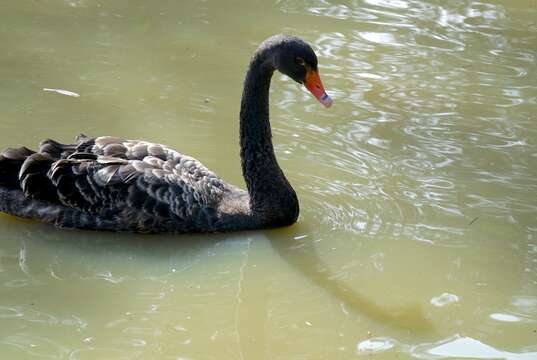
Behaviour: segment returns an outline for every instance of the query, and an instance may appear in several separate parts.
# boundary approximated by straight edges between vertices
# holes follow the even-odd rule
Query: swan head
[[[326,92],[320,78],[319,74],[317,57],[311,46],[299,38],[290,36],[278,35],[267,40],[276,44],[277,50],[274,57],[274,66],[277,70],[286,75],[298,83],[303,84],[312,94],[318,101],[326,107],[332,106],[332,100]]]

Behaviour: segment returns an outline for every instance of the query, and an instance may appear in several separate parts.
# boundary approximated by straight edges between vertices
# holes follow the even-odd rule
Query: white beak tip
[[[327,95],[329,94],[324,93],[319,99],[320,102],[327,108],[331,107],[332,103],[333,105],[333,100]]]

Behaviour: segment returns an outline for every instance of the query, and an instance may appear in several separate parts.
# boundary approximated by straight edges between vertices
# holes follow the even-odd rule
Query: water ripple
[[[41,130],[74,132],[96,115],[106,120],[90,123],[89,128],[113,132],[130,131],[167,142],[179,138],[178,149],[217,163],[220,175],[241,174],[236,151],[222,152],[237,143],[223,139],[238,131],[236,103],[249,52],[264,34],[283,31],[301,36],[315,47],[325,88],[336,101],[330,110],[321,109],[308,92],[286,76],[275,77],[271,91],[271,114],[277,157],[300,197],[301,213],[298,225],[276,232],[261,232],[245,253],[244,235],[199,237],[136,239],[131,236],[76,233],[67,233],[38,225],[11,225],[10,220],[1,219],[5,234],[0,251],[0,320],[7,330],[0,338],[0,346],[23,357],[84,359],[195,358],[207,353],[207,344],[222,358],[237,358],[236,344],[248,358],[350,358],[355,355],[405,353],[413,358],[452,357],[535,359],[531,334],[537,313],[536,283],[537,194],[536,59],[537,10],[523,2],[391,0],[278,0],[270,5],[275,11],[259,17],[259,4],[221,5],[217,2],[161,2],[158,6],[82,1],[66,1],[38,8],[7,1],[25,21],[6,23],[11,37],[5,37],[4,76],[13,86],[4,91],[5,119],[12,118],[14,142],[22,142],[27,135],[18,131],[21,117],[33,125],[36,138]],[[359,290],[379,303],[420,302],[437,329],[424,337],[402,335],[327,296],[324,288],[309,285],[320,267],[328,289],[337,280]],[[60,88],[81,90],[83,102],[62,104],[62,97],[41,97],[30,105],[19,99],[50,80],[46,75],[58,68],[51,76]],[[70,19],[88,31],[67,32],[61,24]],[[291,238],[289,247],[281,240],[297,229],[310,229]],[[511,353],[499,349],[499,343],[509,343]],[[296,264],[294,273],[282,261]],[[77,301],[65,302],[67,296],[77,296]],[[106,105],[100,114],[98,101]]]

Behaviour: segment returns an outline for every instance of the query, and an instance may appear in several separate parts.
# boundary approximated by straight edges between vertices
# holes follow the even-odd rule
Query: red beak
[[[323,85],[320,78],[318,70],[314,70],[310,68],[307,69],[306,77],[304,83],[305,86],[319,102],[328,108],[332,105],[333,101],[326,93]]]

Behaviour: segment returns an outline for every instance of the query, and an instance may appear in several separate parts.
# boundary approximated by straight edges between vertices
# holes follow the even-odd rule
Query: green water
[[[375,359],[495,358],[537,359],[537,2],[533,0],[464,1],[372,0],[342,2],[322,1],[169,1],[23,0],[5,1],[0,9],[0,142],[3,146],[34,145],[47,136],[67,143],[80,133],[141,138],[167,144],[196,157],[228,181],[243,186],[238,153],[238,115],[242,81],[249,57],[261,40],[281,31],[300,36],[313,45],[319,57],[321,77],[335,104],[325,110],[305,90],[281,75],[274,76],[271,94],[271,115],[277,159],[300,196],[301,214],[298,224],[280,230],[198,236],[145,236],[58,230],[50,226],[0,216],[0,359],[351,359],[366,355]],[[68,90],[81,96],[71,96],[43,89]]]

